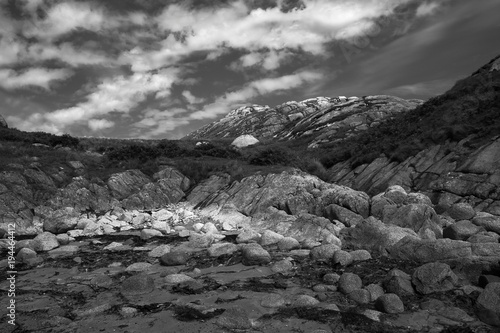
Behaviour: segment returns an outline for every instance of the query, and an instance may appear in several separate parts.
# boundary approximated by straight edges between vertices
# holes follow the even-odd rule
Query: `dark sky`
[[[318,96],[355,96],[387,94],[408,98],[426,99],[448,90],[457,79],[465,77],[500,53],[500,1],[494,0],[291,0],[159,1],[150,0],[76,1],[28,0],[3,2],[0,9],[0,112],[11,126],[24,130],[71,134],[77,136],[99,136],[125,138],[178,138],[203,125],[220,118],[233,109],[246,104],[276,105],[291,100],[301,100]]]

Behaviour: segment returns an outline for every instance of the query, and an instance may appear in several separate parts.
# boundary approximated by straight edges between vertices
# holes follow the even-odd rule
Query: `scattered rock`
[[[145,274],[139,274],[128,278],[122,282],[121,291],[122,295],[127,296],[131,296],[140,295],[144,294],[151,293],[155,288],[154,280],[149,276]]]
[[[346,266],[351,264],[353,261],[353,259],[350,253],[346,251],[340,250],[339,250],[335,252],[333,256],[333,262],[334,264],[338,264],[342,266]]]
[[[461,220],[447,227],[443,231],[443,237],[455,240],[466,240],[470,237],[484,230],[484,228],[478,226],[467,220]]]
[[[141,236],[140,234],[141,239],[146,240],[150,239],[154,237],[162,237],[163,235],[163,233],[158,230],[154,229],[143,229],[141,232]]]
[[[33,249],[38,252],[42,251],[49,251],[59,246],[59,244],[55,235],[49,232],[44,232],[36,236],[33,240]]]
[[[230,255],[238,251],[239,250],[238,246],[232,243],[216,243],[212,245],[208,248],[208,252],[211,257],[218,257],[224,255]]]
[[[276,308],[281,307],[285,305],[285,300],[281,295],[272,293],[274,294],[270,294],[263,297],[260,303],[262,307],[269,308]]]
[[[163,244],[156,247],[148,253],[148,256],[155,258],[159,258],[163,256],[165,254],[170,252],[170,246],[166,244]]]
[[[500,327],[500,282],[495,282],[487,285],[484,290],[480,295],[476,303],[476,313],[479,318],[484,322],[488,324],[493,326]]]
[[[362,288],[362,282],[361,278],[357,275],[352,273],[343,273],[340,277],[339,281],[338,282],[339,290],[345,294],[349,294],[353,291]]]
[[[254,243],[250,243],[242,246],[242,257],[243,255],[242,261],[244,265],[263,265],[267,264],[271,261],[271,257],[268,251],[267,251],[258,244]]]
[[[260,240],[260,245],[265,246],[267,246],[277,244],[282,240],[284,239],[284,236],[270,230],[265,230],[262,234]]]
[[[423,265],[417,268],[413,274],[412,281],[417,291],[422,294],[429,294],[435,292],[442,292],[454,289],[458,281],[458,278],[448,265],[444,263],[435,262]]]
[[[450,217],[457,221],[462,220],[471,220],[476,214],[476,213],[474,209],[470,204],[466,203],[454,203],[447,211]]]
[[[340,250],[340,247],[334,244],[327,244],[315,247],[311,250],[310,255],[311,259],[316,260],[332,260],[336,251]]]
[[[161,264],[167,266],[173,266],[182,265],[186,264],[190,257],[188,253],[183,252],[179,251],[173,251],[165,254],[161,256],[160,261]]]
[[[295,238],[291,237],[285,237],[279,241],[278,244],[278,249],[282,251],[289,251],[300,248],[300,243]]]
[[[357,289],[355,290],[354,290],[350,293],[348,295],[349,298],[360,304],[367,304],[371,302],[371,292],[365,289]]]
[[[286,259],[283,259],[273,264],[271,267],[272,272],[277,273],[285,273],[291,271],[293,268],[293,264],[290,260]]]
[[[168,284],[178,284],[186,282],[194,280],[193,279],[193,278],[184,274],[170,274],[165,277],[165,282]]]
[[[292,306],[297,307],[309,307],[318,305],[320,302],[315,298],[311,296],[307,295],[301,295],[296,298],[296,299],[292,304]]]
[[[125,269],[125,271],[130,272],[142,272],[146,271],[150,269],[152,265],[150,263],[142,262],[138,262],[130,265]]]
[[[375,301],[375,308],[380,311],[383,312],[392,314],[396,313],[400,313],[404,312],[404,305],[398,295],[389,293],[381,296]]]

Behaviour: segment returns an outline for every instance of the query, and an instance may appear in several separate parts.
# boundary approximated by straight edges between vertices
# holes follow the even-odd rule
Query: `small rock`
[[[55,235],[49,232],[44,232],[36,236],[33,240],[33,248],[36,252],[45,251],[49,251],[59,246],[59,244]]]
[[[404,305],[398,295],[389,293],[381,296],[376,300],[375,304],[375,308],[380,311],[387,313],[399,313],[404,312]]]
[[[308,239],[303,240],[302,243],[302,248],[307,249],[312,249],[318,247],[322,245],[321,242],[317,241],[316,240],[307,238]]]
[[[146,271],[150,269],[152,265],[150,263],[144,262],[139,262],[129,265],[125,270],[125,271],[130,272],[142,272]]]
[[[357,289],[361,289],[362,287],[362,282],[361,278],[357,275],[352,273],[345,273],[340,276],[339,282],[338,280],[339,289],[342,293],[347,294],[348,294]]]
[[[473,218],[476,214],[476,213],[474,209],[470,204],[466,203],[454,203],[447,211],[448,215],[457,221],[462,220],[469,220]]]
[[[337,284],[340,279],[340,275],[339,275],[336,273],[328,273],[323,276],[323,282],[330,285],[334,285]]]
[[[239,307],[233,307],[226,310],[223,314],[219,316],[216,322],[217,325],[230,330],[247,330],[251,328],[252,324],[250,320],[248,315],[245,310]]]
[[[108,288],[112,286],[113,285],[113,281],[112,278],[107,275],[103,274],[98,274],[90,280],[90,285],[102,288]]]
[[[135,316],[138,312],[139,311],[135,308],[125,306],[120,309],[120,315],[125,318],[130,318]]]
[[[310,253],[311,259],[316,260],[331,260],[334,256],[335,252],[336,252],[341,249],[340,248],[339,246],[332,244],[326,244],[313,248]]]
[[[299,250],[292,250],[288,253],[291,257],[300,258],[306,258],[310,257],[310,250],[306,249],[301,249]]]
[[[275,263],[271,266],[271,270],[275,273],[284,273],[292,270],[293,269],[293,265],[291,261],[286,259],[284,259]]]
[[[488,324],[493,326],[500,327],[500,282],[495,282],[487,285],[484,290],[480,295],[476,303],[476,313],[480,320]]]
[[[200,232],[204,226],[204,224],[202,223],[197,223],[192,226],[194,231],[196,232]]]
[[[156,247],[148,253],[148,256],[155,258],[159,258],[163,256],[165,254],[170,252],[170,246],[166,244],[163,244]]]
[[[437,262],[435,263],[431,263],[425,264],[417,268],[413,274],[412,281],[417,291],[422,294],[429,294],[435,292],[442,292],[454,289],[458,279],[451,269],[449,265]]]
[[[301,248],[300,247],[300,244],[295,238],[291,237],[285,237],[279,241],[278,244],[278,249],[281,251],[288,251]]]
[[[284,239],[284,236],[270,230],[265,230],[262,234],[261,236],[260,243],[262,246],[267,246],[277,244],[283,239]]]
[[[193,278],[184,274],[170,274],[165,277],[165,282],[168,284],[178,284],[194,280]]]
[[[71,240],[72,242],[72,239],[73,238],[66,234],[60,234],[56,235],[57,240],[60,245],[66,245],[70,243]]]
[[[333,262],[334,264],[338,264],[342,266],[346,266],[351,264],[353,261],[353,259],[350,253],[346,251],[340,250],[339,250],[335,252],[333,256]]]
[[[360,304],[367,304],[371,302],[371,295],[369,291],[365,289],[357,289],[355,290],[354,290],[350,293],[348,295],[349,298]]]
[[[140,236],[142,240],[147,240],[154,237],[162,237],[163,235],[164,234],[160,231],[155,229],[143,229]]]
[[[190,257],[187,253],[179,251],[174,251],[165,254],[161,256],[160,261],[161,264],[167,266],[173,266],[182,265],[186,264]]]
[[[353,261],[366,261],[372,259],[371,253],[366,250],[364,250],[360,249],[362,250],[357,250],[350,252],[351,258],[352,256]]]
[[[250,243],[242,247],[242,257],[243,255],[242,261],[244,265],[263,265],[267,264],[271,261],[271,257],[268,251],[267,251],[258,244],[254,243]]]
[[[455,240],[466,240],[470,237],[484,230],[484,228],[475,225],[471,222],[467,220],[462,220],[450,225],[443,230],[443,238],[447,238]]]
[[[259,242],[261,235],[255,231],[251,229],[245,229],[237,236],[236,241],[238,243],[252,243]]]
[[[218,234],[219,232],[219,231],[216,226],[211,222],[207,222],[201,230],[207,234]]]
[[[414,290],[412,284],[410,275],[398,269],[394,269],[389,272],[385,281],[384,282],[384,286],[387,292],[396,294],[399,296],[408,296],[414,294]]]
[[[275,308],[280,307],[285,305],[285,300],[281,295],[277,294],[270,294],[265,296],[264,297],[260,303],[261,306],[267,308]]]
[[[37,256],[37,253],[33,250],[29,248],[23,248],[17,253],[16,260],[22,262],[26,262],[26,260],[34,258]]]
[[[230,255],[239,250],[238,246],[232,243],[216,243],[211,245],[208,249],[208,254],[212,257],[218,257],[224,255]]]
[[[377,299],[385,293],[383,287],[378,284],[370,284],[366,286],[365,289],[369,291],[371,297],[371,301],[375,301]]]
[[[314,306],[320,303],[317,299],[311,296],[307,295],[301,295],[296,298],[297,299],[293,302],[292,306],[297,307],[309,307]]]
[[[155,288],[154,281],[151,277],[145,274],[139,274],[128,278],[122,282],[121,289],[121,294],[125,296],[131,296],[145,294],[152,292]]]
[[[204,234],[192,233],[189,237],[189,247],[194,248],[208,248],[214,242],[214,238],[212,234]]]
[[[78,252],[80,248],[76,245],[65,245],[49,251],[48,252],[49,256],[52,258],[60,257],[71,256]]]
[[[22,240],[16,241],[15,247],[15,251],[17,252],[21,250],[23,248],[28,248],[32,250],[34,250],[34,246],[33,241],[32,239],[24,239],[26,240]]]

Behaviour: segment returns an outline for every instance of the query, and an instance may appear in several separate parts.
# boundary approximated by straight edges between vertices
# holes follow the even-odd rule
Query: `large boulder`
[[[389,253],[391,257],[402,260],[424,263],[439,261],[454,260],[462,260],[460,261],[472,260],[473,256],[472,243],[456,240],[446,239],[430,240],[428,239],[424,240],[408,236],[402,239],[389,249]]]
[[[257,143],[260,141],[253,136],[251,135],[242,135],[238,137],[230,144],[238,148],[241,148],[256,144]]]
[[[212,195],[216,193],[223,188],[229,185],[230,179],[231,178],[229,174],[222,174],[220,175],[213,175],[199,183],[197,186],[192,189],[187,198],[187,201],[196,206],[201,203],[207,198]]]
[[[487,285],[477,300],[476,307],[476,313],[481,320],[486,323],[500,328],[500,282],[494,282]]]
[[[389,249],[401,240],[406,237],[413,239],[419,240],[418,236],[413,230],[390,224],[386,224],[370,216],[369,218],[356,225],[355,227],[345,228],[340,231],[340,236],[345,247],[357,249],[365,249],[365,250],[378,252],[385,255]]]
[[[428,263],[417,268],[412,276],[412,281],[417,291],[422,294],[428,294],[436,292],[445,292],[454,289],[458,281],[458,278],[448,264],[435,262],[433,263]]]
[[[420,204],[410,204],[397,208],[399,207],[393,205],[384,207],[383,214],[383,222],[389,224],[397,225],[398,226],[413,229],[422,239],[431,239],[442,238],[442,228],[439,226],[440,222],[438,216],[432,207]]]
[[[274,207],[293,215],[306,212],[321,216],[327,216],[326,207],[333,204],[346,208],[363,217],[367,217],[369,213],[369,198],[366,193],[353,190],[347,187],[323,182],[318,178],[297,170],[291,170],[276,174],[262,175],[258,174],[247,177],[238,182],[233,182],[230,186],[207,197],[198,207],[202,208],[214,204],[221,206],[232,204],[239,211],[245,215],[250,216],[263,211],[270,207]]]
[[[185,191],[189,189],[190,185],[190,180],[175,168],[167,166],[164,166],[162,169],[153,175],[153,180],[163,180],[167,181],[173,187],[178,187],[180,190]]]
[[[120,200],[124,199],[139,191],[145,185],[151,182],[149,178],[139,170],[127,170],[127,171],[111,175],[107,182],[108,187],[114,197]]]

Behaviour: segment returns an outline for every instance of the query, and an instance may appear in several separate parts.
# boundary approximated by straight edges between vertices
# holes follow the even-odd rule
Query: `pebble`
[[[297,307],[308,307],[317,305],[321,302],[315,298],[311,296],[307,295],[301,295],[296,298],[296,299],[292,304],[292,306]]]
[[[375,302],[375,308],[380,311],[382,312],[394,314],[395,313],[399,313],[404,312],[404,305],[399,296],[395,294],[388,293],[379,297]]]

